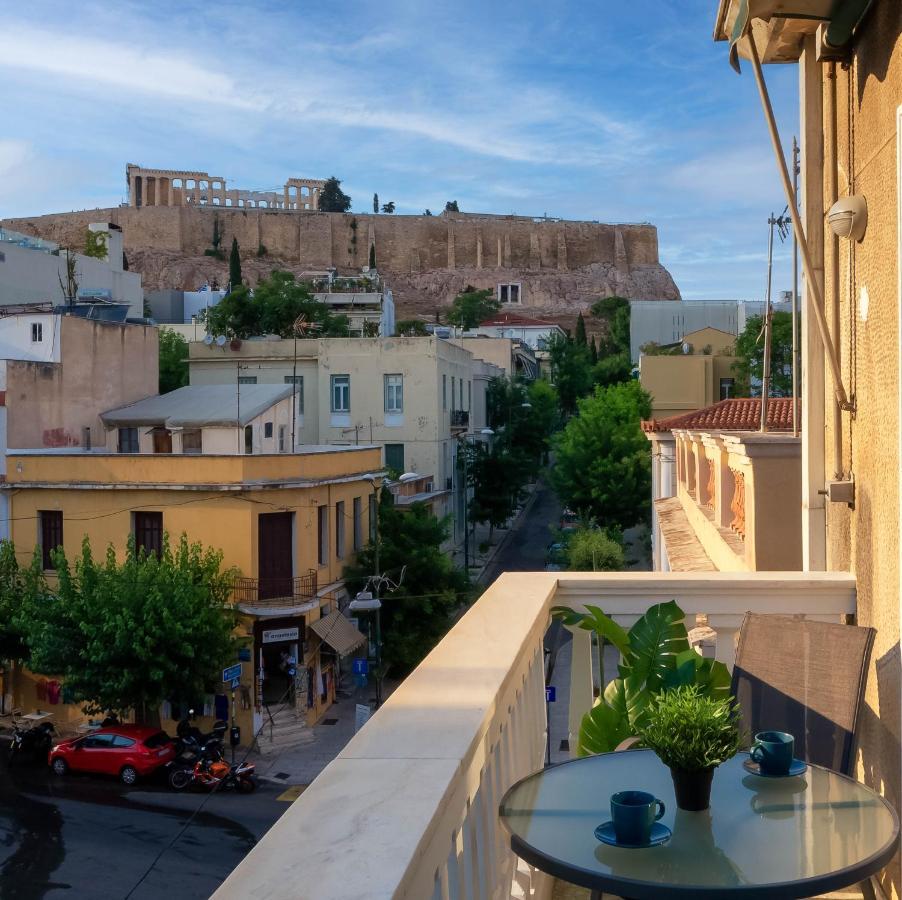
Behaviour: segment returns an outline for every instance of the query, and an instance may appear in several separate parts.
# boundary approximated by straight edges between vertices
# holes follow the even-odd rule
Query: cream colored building
[[[653,353],[642,353],[639,360],[639,378],[643,388],[651,395],[654,418],[681,415],[734,396],[735,378],[733,366],[737,359],[732,354],[735,336],[714,328],[707,327],[687,334],[682,342],[659,348]]]

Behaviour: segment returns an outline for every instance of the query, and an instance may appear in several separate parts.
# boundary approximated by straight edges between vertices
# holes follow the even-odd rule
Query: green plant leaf
[[[667,690],[682,686],[696,685],[702,695],[718,699],[729,697],[731,682],[730,670],[721,662],[700,656],[695,650],[691,648],[678,654],[675,659],[675,667],[665,672],[662,678],[662,687]]]
[[[577,627],[594,632],[614,645],[623,656],[630,654],[630,642],[628,632],[596,606],[586,605],[587,613],[580,613],[568,607],[562,606],[556,606],[551,609],[552,617],[557,619],[569,627]]]
[[[685,615],[674,600],[650,607],[629,631],[630,655],[624,658],[620,668],[623,678],[631,678],[642,683],[649,692],[656,693],[662,688],[665,673],[676,668],[676,657],[690,648],[687,633],[683,620]]]
[[[645,690],[643,685],[634,679],[627,679],[617,678],[610,682],[604,692],[604,699],[606,703],[625,717],[629,725],[630,732],[627,736],[638,734],[646,719],[652,696]]]
[[[621,742],[633,734],[626,716],[622,710],[616,709],[601,700],[582,719],[579,735],[577,752],[579,756],[585,756],[613,751]]]

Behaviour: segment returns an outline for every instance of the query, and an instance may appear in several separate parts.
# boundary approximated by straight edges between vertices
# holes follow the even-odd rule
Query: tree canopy
[[[102,560],[95,559],[86,537],[79,557],[70,563],[60,548],[52,554],[59,581],[55,590],[41,584],[25,595],[20,623],[29,649],[28,665],[33,672],[61,676],[72,702],[84,703],[87,712],[134,710],[137,721],[155,721],[163,700],[194,697],[212,690],[222,665],[236,659],[235,615],[228,601],[234,573],[221,570],[222,553],[188,541],[184,534],[173,551],[166,536],[160,558],[137,551],[131,537],[124,562],[118,562],[111,546]]]
[[[752,386],[757,387],[757,394],[761,392],[764,353],[763,316],[749,316],[745,329],[736,339],[735,352],[737,359],[733,366],[736,377],[735,396],[752,396]],[[772,314],[771,370],[770,397],[792,397],[792,313],[779,311]]]
[[[571,571],[622,571],[625,567],[624,551],[622,544],[597,527],[580,527],[570,535],[566,545],[566,551],[568,566]]]
[[[555,464],[551,472],[552,481],[562,501],[581,514],[592,517],[603,526],[613,526],[622,530],[647,520],[650,511],[651,471],[649,445],[640,427],[640,420],[651,415],[650,396],[633,380],[608,387],[597,387],[592,395],[578,401],[578,415],[572,418],[557,438]]]
[[[468,284],[463,291],[456,296],[446,316],[447,322],[465,329],[471,329],[476,327],[482,322],[498,312],[501,303],[495,298],[494,293],[491,289],[477,290]]]
[[[383,662],[394,677],[405,677],[447,632],[454,614],[466,602],[468,595],[468,579],[465,573],[454,567],[450,557],[441,548],[449,533],[449,521],[436,518],[424,503],[414,503],[403,509],[394,506],[391,494],[383,488],[379,505],[379,558],[381,573],[397,579],[402,568],[406,566],[404,581],[398,589],[390,593],[382,592],[382,611]],[[375,547],[371,541],[358,554],[356,562],[345,570],[345,577],[358,591],[375,569]]]
[[[396,333],[400,336],[427,336],[429,333],[424,322],[418,319],[406,319],[396,321]]]
[[[253,290],[244,285],[228,294],[215,306],[209,308],[206,313],[207,330],[212,334],[242,339],[266,334],[276,334],[282,337],[292,337],[295,320],[303,314],[308,322],[318,324],[320,328],[298,336],[348,336],[348,320],[346,316],[333,314],[328,306],[314,299],[309,284],[297,281],[292,273],[274,270],[268,278],[262,279]]]
[[[383,204],[381,208],[383,213],[389,214],[393,214],[395,211],[396,205],[394,201],[390,201],[384,204]]]
[[[562,412],[566,415],[573,414],[576,410],[578,400],[592,389],[593,377],[588,347],[578,344],[570,337],[553,334],[547,343],[553,380],[558,392]]]
[[[159,392],[163,394],[187,385],[189,381],[188,358],[188,343],[179,333],[164,327],[159,329]]]
[[[373,210],[374,214],[378,214],[379,210],[379,202],[378,193],[374,193],[373,198]]]
[[[20,569],[12,541],[0,541],[0,660],[20,661],[28,657],[23,618],[25,614],[24,604],[27,596],[36,592],[38,586],[44,582],[40,559],[36,553],[31,566],[25,569]]]
[[[319,195],[318,208],[320,211],[331,212],[347,212],[351,206],[351,198],[341,190],[341,181],[334,176],[330,176],[326,181]]]
[[[460,212],[459,208],[458,201],[454,200],[453,201],[449,200],[450,201],[446,201],[445,208],[445,212]]]

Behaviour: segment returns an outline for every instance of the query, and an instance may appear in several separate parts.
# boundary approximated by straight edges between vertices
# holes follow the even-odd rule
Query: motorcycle
[[[230,765],[225,761],[219,749],[213,749],[200,755],[193,767],[171,764],[169,779],[170,786],[176,790],[183,790],[189,787],[197,786],[209,789],[235,789],[242,793],[249,793],[256,789],[255,764],[243,762]]]
[[[27,728],[21,725],[18,720],[13,720],[13,734],[8,750],[8,760],[10,767],[15,760],[27,755],[34,760],[40,759],[45,762],[53,745],[53,737],[55,733],[55,726],[50,722],[43,722],[35,726]]]
[[[210,733],[203,733],[195,726],[191,724],[190,718],[195,715],[194,709],[190,709],[185,717],[180,720],[176,728],[177,744],[177,756],[187,751],[197,755],[202,753],[209,744],[220,743],[228,727],[228,723],[222,720],[216,720]]]

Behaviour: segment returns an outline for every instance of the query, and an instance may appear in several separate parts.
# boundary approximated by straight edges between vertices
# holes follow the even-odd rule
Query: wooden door
[[[259,514],[258,535],[258,561],[259,599],[282,597],[291,598],[293,594],[292,513],[283,513]]]
[[[152,433],[153,441],[153,452],[156,454],[172,454],[172,433],[165,429],[154,429]]]

